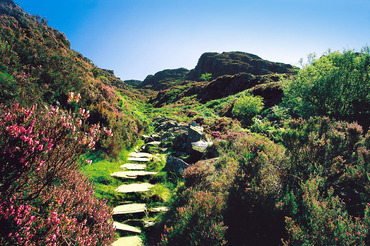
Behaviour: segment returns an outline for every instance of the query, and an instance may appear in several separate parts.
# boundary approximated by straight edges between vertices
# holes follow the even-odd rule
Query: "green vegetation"
[[[321,116],[329,116],[339,120],[344,120],[349,122],[356,121],[367,129],[369,127],[370,109],[370,85],[369,81],[370,65],[370,51],[368,46],[360,53],[349,50],[342,53],[336,52],[330,52],[319,59],[313,60],[311,65],[306,66],[300,71],[295,79],[286,82],[284,86],[284,105],[290,109],[295,114],[302,117]]]
[[[47,20],[26,14],[10,0],[0,3],[0,157],[0,243],[6,245],[41,245],[45,244],[102,245],[112,241],[114,234],[109,206],[114,206],[123,201],[145,202],[149,208],[168,205],[170,210],[164,214],[146,217],[160,222],[142,234],[149,245],[370,245],[370,239],[370,97],[370,57],[369,46],[360,51],[329,52],[318,59],[310,55],[310,62],[295,75],[291,66],[285,74],[274,75],[270,70],[266,76],[248,74],[228,75],[209,82],[213,74],[205,73],[199,78],[203,82],[187,81],[183,74],[170,81],[164,75],[157,87],[166,89],[157,93],[145,88],[142,94],[126,86],[109,72],[98,68],[89,60],[71,49],[65,35],[47,26]],[[165,116],[186,123],[197,122],[214,142],[207,152],[200,155],[173,148],[172,139],[185,134],[186,124],[179,125],[163,143],[168,149],[168,154],[184,158],[191,163],[181,176],[162,170],[166,164],[165,155],[156,154],[146,170],[159,172],[153,177],[142,177],[139,181],[156,183],[147,194],[118,194],[114,190],[124,182],[110,176],[124,164],[133,148],[144,144],[139,135],[155,132],[152,117]],[[225,81],[237,88],[225,87]],[[219,99],[205,101],[206,97]],[[179,137],[181,145],[186,140]]]
[[[242,94],[240,98],[235,102],[232,112],[240,121],[246,125],[250,124],[252,122],[252,118],[262,111],[262,110],[264,106],[262,97],[258,97],[250,95]]]
[[[201,75],[199,79],[201,81],[208,81],[212,78],[212,74],[210,73],[205,73]]]

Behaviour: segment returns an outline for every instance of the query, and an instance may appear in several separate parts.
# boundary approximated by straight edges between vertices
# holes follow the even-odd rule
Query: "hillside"
[[[243,52],[203,53],[194,69],[167,69],[149,76],[143,81],[121,81],[112,70],[99,68],[89,59],[71,48],[66,36],[48,25],[46,19],[27,14],[11,0],[0,0],[0,245],[121,245],[186,245],[370,245],[370,81],[370,47],[365,47],[360,51],[329,52],[298,69],[290,65],[265,60],[256,55]]]
[[[148,75],[143,82],[138,85],[137,88],[139,89],[143,89],[160,90],[167,89],[175,84],[176,81],[182,79],[186,76],[185,75],[190,71],[184,68],[179,68],[177,69],[168,69],[161,71],[158,72],[153,75]]]
[[[2,82],[0,86],[0,102],[9,105],[16,102],[24,106],[37,104],[41,106],[55,105],[65,109],[72,109],[67,100],[69,93],[80,94],[81,98],[79,105],[89,110],[91,115],[89,123],[100,123],[114,130],[115,136],[111,142],[106,142],[104,149],[113,154],[117,154],[118,149],[125,145],[130,145],[137,136],[130,128],[122,128],[118,125],[127,124],[134,124],[140,132],[143,128],[143,123],[129,111],[125,112],[129,105],[122,109],[119,105],[125,104],[117,93],[114,88],[118,89],[122,96],[134,99],[144,99],[141,95],[129,89],[125,83],[119,79],[110,71],[96,67],[92,61],[70,48],[70,43],[64,34],[48,26],[46,19],[24,13],[22,9],[11,0],[0,1],[0,76]]]
[[[156,107],[160,107],[167,103],[178,101],[186,97],[190,97],[195,96],[198,101],[202,103],[217,99],[224,98],[238,93],[248,89],[255,95],[263,96],[265,102],[266,108],[268,108],[281,103],[283,94],[280,79],[285,78],[296,74],[298,69],[288,64],[277,63],[265,60],[255,55],[242,52],[226,52],[222,53],[205,53],[199,58],[197,66],[188,72],[182,81],[175,83],[167,81],[166,86],[156,87],[156,90],[162,90],[149,101]],[[201,75],[208,74],[211,76],[206,80],[201,81]]]
[[[207,73],[212,74],[211,80],[215,79],[220,76],[225,75],[234,75],[240,73],[249,73],[255,75],[263,75],[277,73],[290,73],[294,72],[294,67],[288,64],[272,62],[263,59],[256,55],[243,52],[224,52],[222,53],[204,53],[199,59],[196,67],[187,74],[186,79],[195,81],[199,81],[201,75]]]

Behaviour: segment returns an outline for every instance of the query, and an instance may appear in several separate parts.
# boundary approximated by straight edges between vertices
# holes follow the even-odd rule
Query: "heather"
[[[79,172],[77,159],[88,150],[95,148],[96,141],[111,135],[111,131],[96,124],[88,128],[83,124],[89,116],[88,110],[80,109],[79,113],[70,114],[55,107],[48,109],[41,109],[35,105],[29,109],[16,104],[9,107],[2,105],[0,109],[1,113],[0,125],[2,130],[0,134],[1,155],[0,159],[1,165],[0,175],[1,190],[1,211],[0,215],[1,225],[1,245],[68,245],[72,244],[87,245],[100,245],[108,243],[112,238],[114,232],[110,221],[111,215],[104,201],[95,199],[92,184]]]
[[[122,81],[106,70],[98,68],[92,61],[70,48],[70,43],[65,35],[49,26],[46,19],[28,14],[12,1],[1,1],[0,6],[0,73],[1,83],[0,102],[6,105],[17,103],[23,106],[30,106],[36,104],[44,106],[52,105],[69,110],[75,110],[75,105],[68,103],[69,92],[82,95],[78,105],[90,111],[89,124],[100,123],[114,132],[114,136],[108,139],[98,146],[110,155],[118,156],[121,149],[127,146],[131,146],[138,138],[138,134],[144,131],[146,123],[133,114],[134,110],[129,107],[136,101],[141,101],[143,97],[129,89]]]
[[[143,81],[130,81],[126,83],[115,77],[112,71],[99,68],[90,60],[72,49],[66,35],[48,26],[47,19],[27,14],[11,0],[0,1],[0,245],[109,245],[119,236],[127,236],[128,232],[113,229],[113,221],[126,224],[134,228],[146,245],[370,245],[370,133],[369,128],[370,96],[369,77],[370,61],[369,48],[365,47],[360,51],[349,50],[328,52],[319,58],[310,55],[309,62],[300,69],[287,64],[270,62],[255,55],[242,52],[204,53],[194,69],[169,69],[148,77]],[[138,214],[113,214],[113,207],[137,203],[146,209]],[[117,187],[142,183],[151,187],[144,192],[118,192]],[[134,170],[123,167],[125,164],[140,165],[151,175],[127,175]],[[151,157],[143,164],[136,158],[130,163],[130,154],[143,154]],[[116,177],[111,175],[123,169],[127,176]],[[159,212],[153,212],[152,208],[165,208]]]

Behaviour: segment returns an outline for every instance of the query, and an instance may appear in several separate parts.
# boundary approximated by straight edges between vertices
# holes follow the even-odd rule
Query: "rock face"
[[[171,86],[171,82],[175,82],[177,80],[184,78],[184,77],[189,71],[188,69],[184,68],[180,68],[176,69],[168,69],[158,72],[154,75],[151,75],[147,76],[143,82],[137,86],[137,88],[142,89],[162,90],[165,89],[169,88]]]
[[[255,75],[264,75],[272,73],[289,73],[294,71],[294,67],[288,64],[273,62],[268,61],[261,58],[256,55],[251,54],[242,52],[225,52],[223,53],[204,53],[200,58],[196,67],[187,74],[186,79],[195,81],[199,81],[200,76],[205,73],[211,73],[213,79],[223,75],[234,75],[240,73],[249,73]]]
[[[268,74],[270,75],[255,75],[248,73],[241,73],[234,75],[227,75],[221,76],[214,80],[204,87],[198,95],[198,97],[202,103],[212,100],[221,98],[229,96],[237,93],[254,87],[258,85],[276,82],[279,80],[279,76]],[[278,91],[277,95],[281,100],[282,92]],[[257,94],[262,96],[265,94],[261,92]]]

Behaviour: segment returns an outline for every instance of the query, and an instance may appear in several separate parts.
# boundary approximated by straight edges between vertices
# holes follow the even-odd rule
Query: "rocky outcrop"
[[[212,147],[213,143],[209,137],[203,132],[203,127],[198,125],[194,122],[190,124],[180,123],[175,120],[164,117],[159,117],[153,120],[157,132],[156,135],[158,135],[160,139],[160,147],[167,149],[169,148],[177,154],[177,157],[184,156],[189,156],[186,160],[192,163],[198,160],[207,156],[211,147]],[[148,139],[153,137],[151,136],[145,136]]]
[[[143,82],[137,86],[137,88],[142,89],[161,90],[166,89],[172,86],[175,81],[184,78],[184,77],[189,71],[188,69],[184,68],[179,68],[177,69],[168,69],[158,72],[154,75],[151,75],[147,76]]]
[[[204,53],[200,58],[196,67],[187,74],[186,79],[190,80],[199,81],[200,75],[207,73],[211,73],[212,75],[211,80],[215,79],[220,76],[227,75],[234,75],[240,73],[249,73],[255,75],[263,75],[277,73],[291,73],[295,71],[294,67],[288,64],[273,62],[265,60],[256,55],[251,54],[242,52],[225,52],[223,53]]]
[[[221,98],[238,93],[247,89],[250,89],[258,85],[276,82],[279,80],[279,77],[275,75],[253,75],[249,73],[242,73],[235,75],[227,75],[221,76],[214,80],[204,87],[202,89],[200,93],[198,93],[198,97],[202,103],[212,100]],[[281,100],[281,93],[278,93],[278,95]]]

